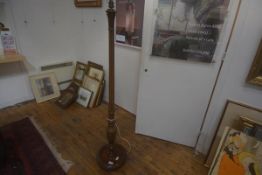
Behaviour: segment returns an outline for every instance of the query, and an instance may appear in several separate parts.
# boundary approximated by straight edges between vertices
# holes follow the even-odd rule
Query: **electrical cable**
[[[115,126],[117,129],[118,136],[119,136],[121,140],[122,140],[128,144],[129,148],[127,153],[129,154],[131,152],[132,148],[132,147],[128,139],[124,138],[121,134],[121,132],[117,124],[116,119],[113,119],[107,118],[107,121],[112,122],[116,123],[115,124]]]
[[[118,136],[119,134],[120,139],[127,143],[129,147],[129,149],[127,153],[129,154],[131,152],[132,148],[131,144],[130,144],[129,140],[123,137],[122,136],[119,128],[116,122],[115,123],[115,127],[116,125]]]

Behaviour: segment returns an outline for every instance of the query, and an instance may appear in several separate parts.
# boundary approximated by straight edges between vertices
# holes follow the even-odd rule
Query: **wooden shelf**
[[[0,64],[10,63],[17,62],[21,62],[25,60],[25,57],[22,55],[5,55],[4,58],[0,58]]]

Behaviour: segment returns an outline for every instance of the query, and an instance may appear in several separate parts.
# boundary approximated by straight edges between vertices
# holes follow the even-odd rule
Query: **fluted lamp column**
[[[126,151],[123,146],[120,145],[115,143],[115,140],[117,131],[115,119],[115,113],[114,92],[114,58],[115,53],[114,48],[114,34],[115,36],[114,28],[115,18],[116,12],[114,8],[114,4],[113,0],[109,0],[109,4],[108,2],[109,7],[107,10],[108,21],[109,29],[108,27],[109,33],[109,93],[108,114],[108,119],[107,136],[108,144],[104,145],[99,151],[97,157],[97,161],[99,166],[103,169],[108,171],[112,171],[117,169],[124,165],[127,155]]]

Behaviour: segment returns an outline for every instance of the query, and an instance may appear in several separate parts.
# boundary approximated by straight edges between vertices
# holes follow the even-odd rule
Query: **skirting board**
[[[32,96],[27,96],[19,98],[13,99],[15,100],[8,101],[1,103],[0,104],[0,109],[1,109],[11,106],[21,103],[25,102],[26,101],[34,100],[33,94]]]

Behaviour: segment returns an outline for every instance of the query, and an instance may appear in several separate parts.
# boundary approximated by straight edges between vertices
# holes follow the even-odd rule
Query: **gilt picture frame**
[[[86,75],[84,79],[82,87],[86,89],[87,89],[92,92],[92,96],[89,103],[89,107],[91,108],[95,107],[97,98],[99,91],[100,85],[101,83],[96,79],[92,77],[90,77]]]
[[[261,38],[260,44],[258,48],[257,52],[252,65],[249,73],[247,77],[247,83],[254,84],[252,85],[262,86],[262,40]]]
[[[88,69],[87,65],[81,62],[77,62],[76,65],[74,74],[73,79],[73,83],[74,81],[77,85],[81,86],[82,83],[85,75],[86,75]]]
[[[78,7],[101,7],[102,5],[102,0],[74,0],[75,6]]]
[[[88,72],[88,76],[96,79],[100,82],[103,80],[104,76],[104,71],[99,69],[93,68],[95,67],[90,67]]]

